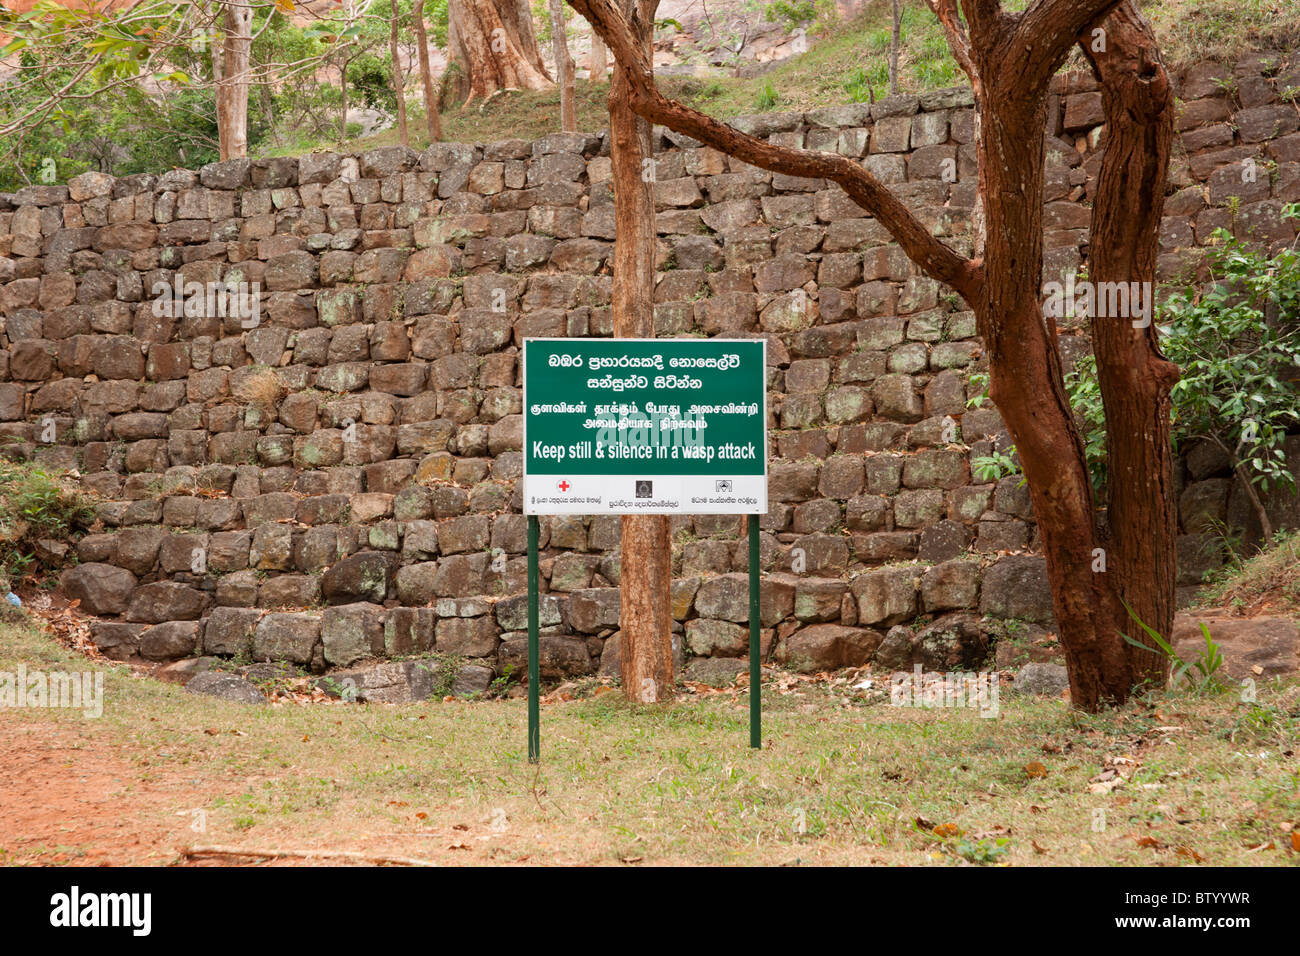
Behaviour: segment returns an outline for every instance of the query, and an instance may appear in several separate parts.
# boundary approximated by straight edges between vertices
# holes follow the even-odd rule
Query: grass
[[[698,78],[664,77],[658,82],[664,93],[721,119],[771,110],[804,111],[852,102],[866,102],[888,95],[889,3],[878,2],[852,21],[840,23],[811,38],[808,52],[788,59],[759,76]],[[1156,30],[1165,60],[1173,66],[1214,58],[1231,61],[1254,49],[1293,49],[1300,44],[1300,0],[1143,0],[1141,6]],[[505,92],[488,103],[447,110],[443,116],[443,139],[453,142],[488,142],[510,138],[534,139],[558,130],[559,92]],[[937,19],[917,0],[905,5],[899,84],[901,93],[914,93],[966,84],[966,79],[951,56]],[[577,80],[575,92],[578,129],[595,132],[608,126],[608,84]],[[400,142],[396,129],[390,129],[346,143],[343,148],[351,153]],[[425,148],[423,113],[412,103],[410,110],[411,146]],[[286,156],[310,150],[316,143],[294,141],[273,151]],[[1005,0],[1007,10],[1024,9],[1029,0]],[[1065,68],[1084,67],[1076,50]]]
[[[1300,617],[1300,531],[1279,533],[1269,547],[1249,557],[1236,559],[1214,577],[1202,595],[1200,604],[1216,607],[1226,606],[1257,612],[1267,612]]]
[[[0,788],[0,863],[171,862],[186,844],[340,850],[464,863],[746,864],[1064,865],[1300,865],[1290,834],[1300,825],[1300,684],[1263,684],[1253,705],[1229,696],[1198,697],[1163,694],[1099,717],[1074,714],[1061,701],[1003,696],[996,720],[968,711],[895,708],[835,684],[779,677],[765,689],[765,747],[747,749],[747,700],[743,692],[691,695],[663,709],[632,708],[615,693],[543,705],[541,766],[526,762],[524,701],[432,702],[401,706],[327,704],[247,707],[199,697],[116,667],[107,671],[103,718],[50,709],[0,710],[0,745],[10,766],[48,769],[26,785],[40,789],[39,807],[71,807],[47,826],[10,819],[32,803]],[[25,624],[0,624],[0,672],[17,667],[84,670],[89,664]]]
[[[1300,0],[1142,0],[1140,6],[1152,24],[1160,43],[1163,57],[1171,64],[1182,65],[1201,60],[1234,61],[1249,52],[1257,50],[1295,50],[1300,44]]]

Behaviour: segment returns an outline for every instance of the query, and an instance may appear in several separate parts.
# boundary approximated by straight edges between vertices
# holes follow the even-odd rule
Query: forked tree
[[[1126,642],[1121,634],[1135,632],[1130,613],[1166,636],[1171,632],[1174,604],[1176,520],[1168,395],[1180,372],[1159,350],[1154,324],[1091,316],[1091,332],[1106,418],[1111,475],[1104,502],[1095,501],[1081,438],[1066,394],[1055,320],[1042,308],[1044,256],[1043,189],[1049,83],[1077,43],[1100,83],[1105,113],[1105,151],[1093,197],[1088,278],[1094,283],[1155,283],[1158,242],[1174,118],[1174,96],[1151,29],[1132,0],[1037,0],[1022,12],[1006,11],[997,0],[927,0],[974,92],[978,189],[970,256],[932,234],[899,198],[855,160],[835,154],[784,147],[755,138],[662,95],[654,84],[650,53],[626,14],[626,0],[568,0],[605,40],[616,61],[615,79],[632,111],[744,162],[776,173],[832,180],[886,229],[919,270],[954,289],[974,313],[989,365],[990,395],[1016,445],[1038,522],[1074,706],[1089,711],[1126,700],[1144,682],[1164,683],[1169,661]],[[633,168],[614,163],[614,192],[638,189]]]

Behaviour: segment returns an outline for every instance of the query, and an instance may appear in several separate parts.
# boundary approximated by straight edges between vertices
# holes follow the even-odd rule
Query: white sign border
[[[527,516],[601,515],[635,515],[658,514],[676,515],[717,514],[767,514],[770,509],[768,490],[770,442],[768,414],[768,342],[765,335],[748,338],[706,338],[690,336],[681,336],[670,338],[619,338],[596,336],[566,337],[540,336],[523,338],[519,359],[522,400],[521,495],[522,513]],[[747,344],[760,343],[763,378],[761,417],[763,436],[762,510],[699,510],[689,507],[670,509],[622,510],[586,510],[538,511],[530,508],[528,491],[527,446],[528,407],[527,398],[527,348],[530,342],[568,342],[597,342],[655,343],[684,342]],[[652,476],[673,479],[700,476]]]

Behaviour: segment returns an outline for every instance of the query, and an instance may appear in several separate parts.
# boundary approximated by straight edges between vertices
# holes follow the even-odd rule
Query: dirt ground
[[[0,671],[103,672],[102,717],[49,707],[0,707],[0,865],[338,865],[418,862],[445,865],[891,864],[896,865],[1300,865],[1300,684],[1293,678],[1260,678],[1257,702],[1228,689],[1212,692],[1171,691],[1100,716],[1078,715],[1063,698],[1004,695],[996,720],[974,710],[893,707],[871,679],[774,673],[764,686],[764,748],[749,749],[746,687],[713,689],[687,682],[672,707],[638,709],[604,687],[543,698],[541,765],[527,762],[524,701],[435,699],[405,706],[283,700],[253,706],[204,697],[125,667],[87,658],[71,616],[55,609],[44,629],[0,619]]]
[[[188,802],[201,807],[208,799],[213,780],[200,781],[191,773],[159,767],[135,766],[98,744],[93,733],[79,732],[77,725],[26,724],[19,720],[0,720],[0,764],[9,769],[0,779],[0,845],[10,857],[39,856],[43,862],[85,865],[142,865],[170,863],[176,859],[177,831],[182,831],[186,821],[178,818],[175,830],[161,824],[171,807]]]

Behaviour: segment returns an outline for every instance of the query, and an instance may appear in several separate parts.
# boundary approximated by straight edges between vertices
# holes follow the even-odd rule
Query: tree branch
[[[1009,68],[1003,73],[1008,83],[1018,84],[1028,83],[1035,87],[1045,87],[1060,66],[1072,46],[1079,41],[1084,30],[1108,15],[1126,0],[1040,0],[1017,18],[1006,60]]]
[[[980,263],[964,258],[933,235],[892,192],[856,162],[836,154],[777,146],[749,135],[682,104],[664,97],[654,85],[652,66],[645,52],[635,41],[629,22],[610,0],[569,0],[569,4],[601,35],[615,59],[615,68],[623,72],[630,90],[629,106],[640,116],[684,134],[751,165],[785,174],[808,178],[824,178],[840,185],[848,195],[885,227],[909,257],[930,276],[949,285],[970,302],[976,297],[984,274]]]
[[[971,58],[969,37],[957,6],[958,0],[925,0],[928,6],[939,21],[944,30],[948,44],[959,65],[971,80],[973,84],[978,84],[978,73]]]

